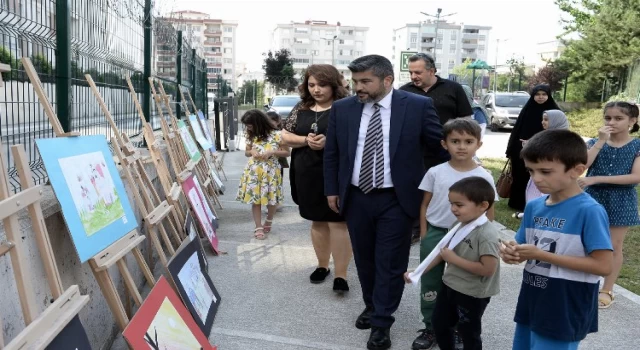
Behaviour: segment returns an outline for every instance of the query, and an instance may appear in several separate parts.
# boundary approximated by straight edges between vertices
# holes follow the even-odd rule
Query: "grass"
[[[625,240],[624,247],[624,263],[618,279],[616,283],[637,294],[640,294],[640,226],[630,228]],[[520,222],[511,216],[515,210],[508,207],[506,199],[501,199],[495,206],[495,210],[496,220],[506,226],[506,227],[515,231],[519,228]],[[504,166],[506,159],[490,158],[482,159],[483,165],[486,169],[490,170],[496,182]],[[584,136],[591,136],[587,134],[581,134]]]

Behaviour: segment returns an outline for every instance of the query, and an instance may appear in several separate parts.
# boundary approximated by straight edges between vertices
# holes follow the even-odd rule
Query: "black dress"
[[[294,148],[291,155],[290,178],[292,197],[294,201],[299,207],[300,215],[307,220],[323,222],[344,222],[344,218],[330,209],[324,192],[323,159],[324,150],[313,150],[307,146]],[[326,134],[330,110],[317,112],[310,110],[297,110],[297,116],[291,115],[296,119],[287,121],[286,130],[300,136],[306,136],[312,132],[312,124],[317,123],[317,134]]]

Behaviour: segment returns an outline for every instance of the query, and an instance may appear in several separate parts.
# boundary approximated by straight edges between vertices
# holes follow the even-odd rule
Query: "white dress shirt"
[[[391,105],[393,88],[383,99],[379,101],[383,136],[384,175],[384,179],[377,179],[374,171],[373,182],[374,187],[378,187],[378,185],[382,180],[382,188],[389,188],[394,186],[391,178],[390,164],[389,147],[390,120],[391,116]],[[366,135],[370,120],[374,113],[374,103],[365,103],[361,118],[354,164],[351,183],[356,186],[359,186],[359,181]],[[372,169],[375,169],[375,163],[378,159],[374,157],[374,165]]]

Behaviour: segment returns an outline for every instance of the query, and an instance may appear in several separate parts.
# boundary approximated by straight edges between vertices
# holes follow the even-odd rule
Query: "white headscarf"
[[[548,117],[548,126],[547,130],[562,129],[569,129],[570,127],[569,122],[565,114],[560,110],[554,109],[545,111]]]

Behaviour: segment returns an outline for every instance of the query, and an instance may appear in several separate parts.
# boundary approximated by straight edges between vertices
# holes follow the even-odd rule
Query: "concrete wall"
[[[96,282],[88,263],[81,265],[60,210],[60,206],[50,186],[44,186],[44,198],[41,202],[42,209],[58,269],[61,274],[63,289],[75,284],[79,286],[81,293],[90,297],[89,303],[79,314],[94,349],[104,349],[109,348],[118,330],[109,308]],[[0,258],[0,315],[5,344],[11,340],[25,328],[15,284],[10,257],[6,255]],[[35,239],[28,212],[23,210],[19,219],[23,243],[27,249],[28,266],[32,273],[31,280],[40,312],[52,303],[51,296]],[[138,286],[142,286],[146,283],[133,257],[129,254],[127,258],[129,267]],[[124,292],[124,285],[116,266],[109,270],[115,285],[122,297]],[[152,164],[145,164],[146,169],[162,198],[163,194],[157,178],[157,174]],[[123,180],[136,215],[139,225],[141,221],[140,213],[131,194],[133,189]],[[149,240],[145,240],[141,245],[144,256],[148,254]],[[4,227],[0,224],[0,241],[6,241]],[[158,261],[154,252],[154,262]],[[153,271],[155,266],[149,266]]]

